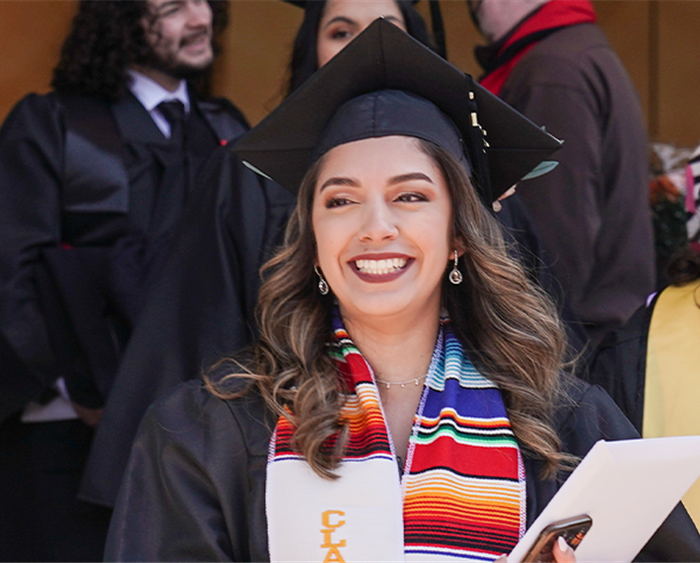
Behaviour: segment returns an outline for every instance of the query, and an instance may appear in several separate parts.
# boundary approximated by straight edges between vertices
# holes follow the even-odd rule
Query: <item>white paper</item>
[[[606,442],[602,440],[596,443],[509,555],[507,561],[520,562],[543,528],[557,520],[587,514],[593,519],[592,527],[576,550],[576,562],[630,562],[638,553],[700,475],[700,436],[686,436]]]

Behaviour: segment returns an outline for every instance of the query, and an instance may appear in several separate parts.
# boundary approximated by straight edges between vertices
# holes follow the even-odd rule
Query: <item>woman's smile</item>
[[[371,256],[369,255],[355,258],[349,262],[350,266],[360,279],[372,283],[381,283],[392,281],[402,275],[410,266],[414,261],[412,258],[404,255],[384,254]]]
[[[452,212],[450,195],[441,172],[412,137],[387,136],[356,141],[337,146],[326,154],[318,179],[313,205],[313,225],[317,246],[318,266],[338,301],[344,316],[356,316],[364,321],[406,313],[414,316],[418,311],[435,310],[436,318],[439,313],[442,280],[454,247],[450,225]]]

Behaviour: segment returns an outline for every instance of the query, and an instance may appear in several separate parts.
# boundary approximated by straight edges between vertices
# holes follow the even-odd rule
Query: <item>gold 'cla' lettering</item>
[[[324,563],[338,562],[339,563],[346,563],[342,556],[338,550],[335,546],[330,549],[325,558],[323,562]]]
[[[324,542],[320,547],[328,550],[323,563],[329,563],[333,562],[342,563],[346,563],[338,548],[345,547],[346,543],[345,539],[342,539],[336,543],[333,543],[331,536],[337,529],[345,525],[345,520],[340,519],[346,514],[344,512],[336,510],[327,510],[322,513],[322,523],[324,528],[320,530],[324,538]]]

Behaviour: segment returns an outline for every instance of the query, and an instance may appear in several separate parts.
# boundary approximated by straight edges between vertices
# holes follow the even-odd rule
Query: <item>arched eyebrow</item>
[[[338,186],[359,187],[359,182],[353,178],[345,177],[332,177],[325,181],[320,188],[319,192],[323,191],[326,187],[333,186]]]
[[[420,172],[413,172],[392,177],[387,184],[394,185],[410,181],[424,181],[429,183],[434,184],[433,180],[425,174]]]
[[[345,23],[349,25],[358,25],[356,21],[349,18],[345,16],[335,16],[325,24],[324,29],[331,25],[335,23]]]
[[[389,179],[388,185],[395,185],[406,182],[413,181],[424,181],[431,184],[434,184],[433,180],[426,174],[419,172],[414,172],[395,176]],[[331,177],[320,186],[319,193],[327,187],[332,186],[360,187],[360,183],[355,179],[347,177]]]
[[[339,15],[334,17],[326,23],[323,27],[324,29],[335,23],[344,23],[355,26],[359,25],[358,22],[346,16]],[[395,16],[389,15],[387,16],[382,16],[380,17],[395,24],[399,25],[403,25],[403,22]]]

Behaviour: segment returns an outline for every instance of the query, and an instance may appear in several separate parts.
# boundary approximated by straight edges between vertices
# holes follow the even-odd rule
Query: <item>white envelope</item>
[[[508,557],[508,562],[521,562],[543,528],[557,520],[587,514],[593,519],[592,527],[576,550],[577,562],[631,562],[700,475],[700,436],[687,436],[605,442],[601,440],[596,443],[516,546]]]

